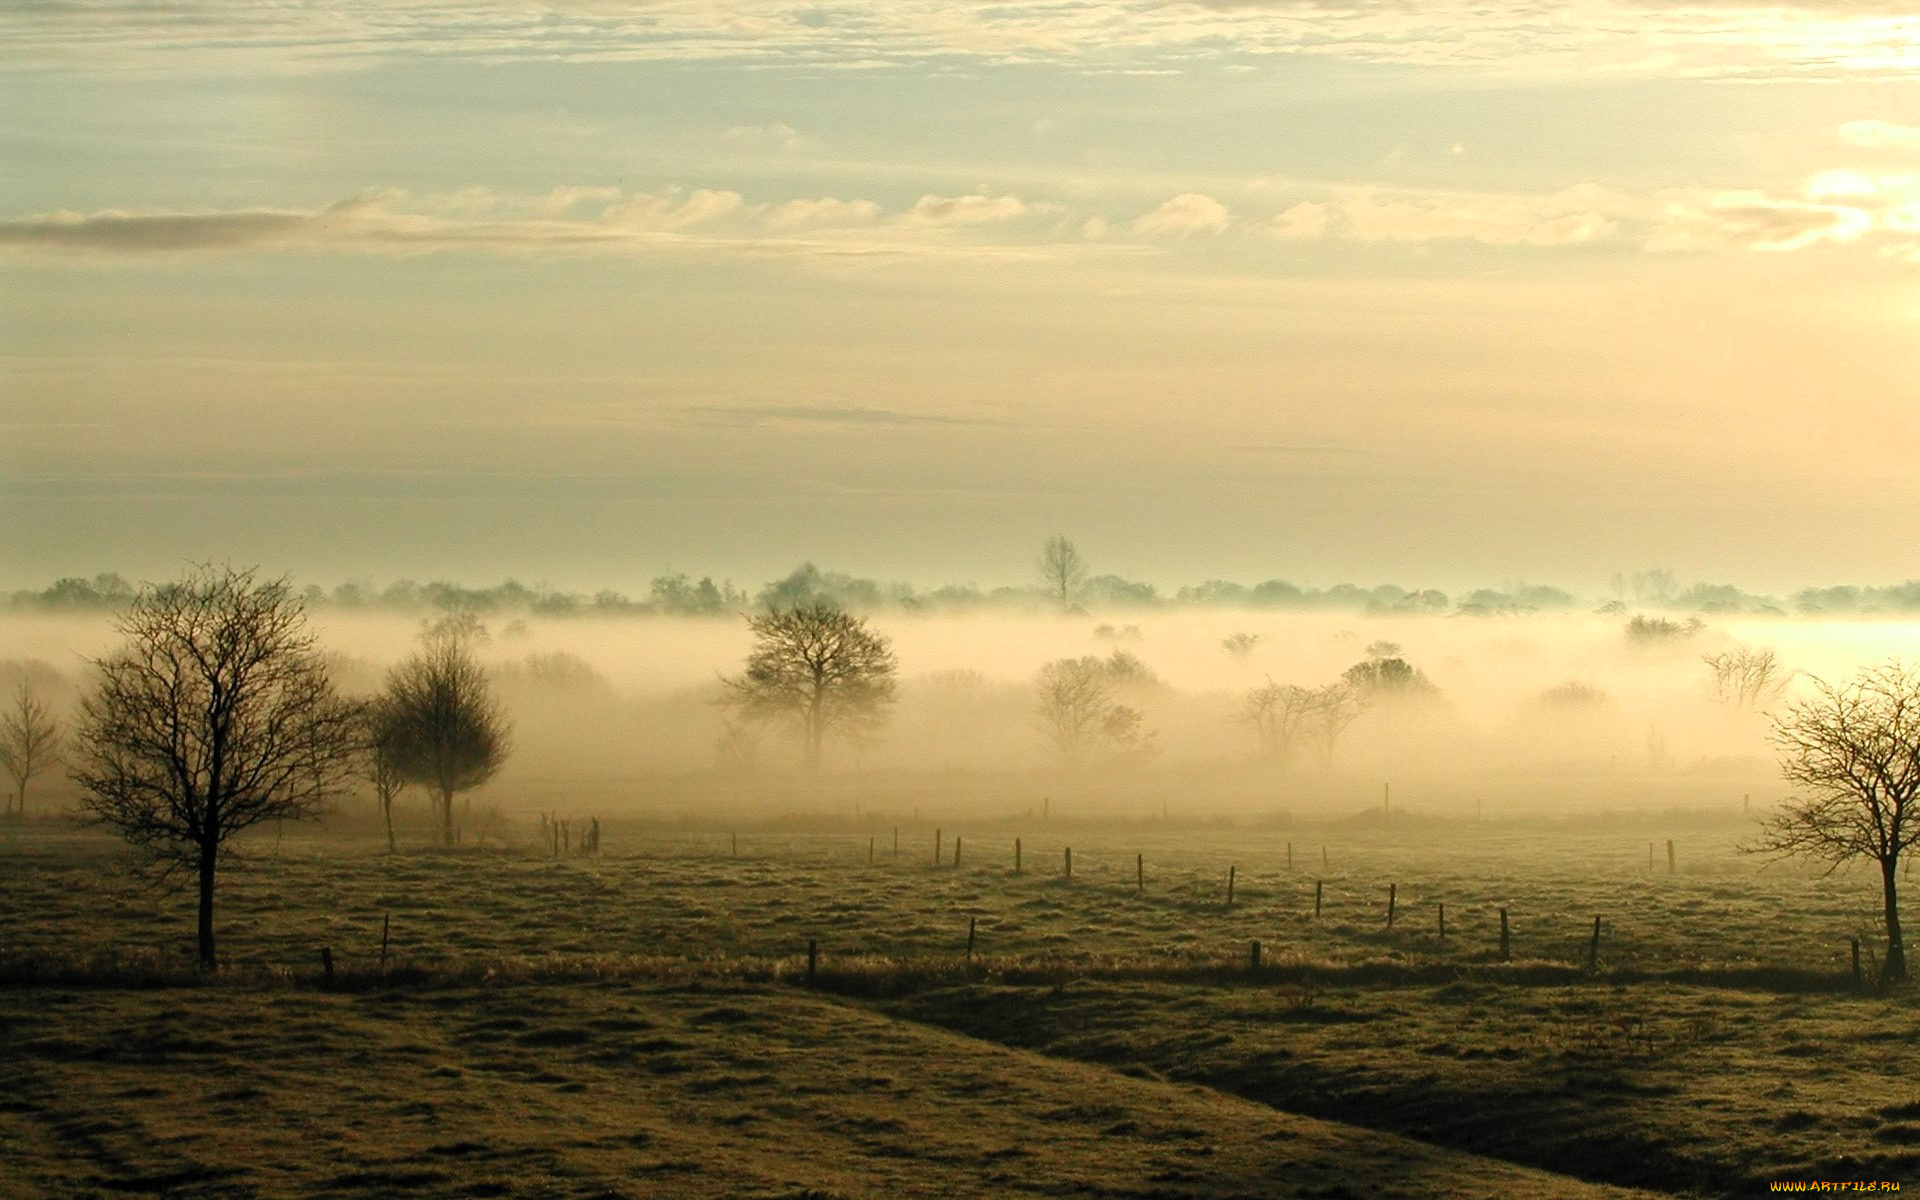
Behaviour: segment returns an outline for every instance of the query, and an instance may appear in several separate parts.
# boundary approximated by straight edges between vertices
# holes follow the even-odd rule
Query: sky
[[[424,578],[638,588],[667,571],[761,582],[802,561],[893,581],[1027,583],[1042,539],[1067,533],[1096,570],[1175,586],[1212,578],[1467,587],[1520,578],[1583,590],[1647,566],[1763,590],[1920,576],[1920,16],[1893,0],[1656,3],[1531,0],[1111,2],[340,0],[327,5],[0,0],[0,585],[110,570],[155,580],[196,561],[229,560],[314,580]]]

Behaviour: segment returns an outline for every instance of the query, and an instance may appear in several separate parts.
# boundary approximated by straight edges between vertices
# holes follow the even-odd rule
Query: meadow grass
[[[145,1005],[180,1015],[320,1006],[343,1020],[373,1003],[413,1008],[430,997],[527,995],[563,1009],[584,997],[737,991],[751,1012],[812,1004],[942,1039],[942,1054],[968,1057],[992,1041],[1137,1082],[1194,1082],[1223,1095],[1592,1181],[1706,1195],[1744,1195],[1773,1178],[1899,1178],[1920,1163],[1920,1051],[1910,1050],[1914,1003],[1853,984],[1847,939],[1876,937],[1871,880],[1757,861],[1736,851],[1749,826],[1724,816],[1672,813],[1568,822],[1373,820],[1258,827],[1143,822],[942,827],[936,863],[933,822],[903,825],[899,858],[885,817],[869,832],[843,822],[727,830],[609,821],[602,855],[553,858],[529,837],[448,851],[315,835],[255,841],[221,886],[222,974],[206,980],[191,967],[189,899],[140,884],[111,842],[48,824],[0,838],[0,974],[13,1042],[23,1021],[59,1018],[53,1041],[93,1038]],[[422,1189],[454,1195],[459,1172],[417,1163]],[[1205,1171],[1193,1188],[1143,1194],[1236,1195]],[[1512,961],[1497,958],[1498,909],[1509,909]],[[1587,969],[1593,915],[1603,919],[1596,969]],[[321,980],[319,948],[330,949],[335,975]],[[698,1099],[694,1124],[722,1120]],[[1065,845],[1074,845],[1074,878],[1061,873]],[[1387,883],[1395,884],[1395,922],[1386,925]],[[1012,838],[1022,839],[1022,873],[1012,871]],[[954,833],[966,837],[959,866],[950,861]],[[829,1194],[870,1194],[842,1179]]]

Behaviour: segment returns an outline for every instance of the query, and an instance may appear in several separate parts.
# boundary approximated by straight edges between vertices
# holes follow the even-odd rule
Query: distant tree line
[[[1438,589],[1340,583],[1322,589],[1275,578],[1252,585],[1216,579],[1164,593],[1153,584],[1114,574],[1093,574],[1071,544],[1058,537],[1047,544],[1036,583],[985,588],[970,583],[924,588],[827,571],[809,562],[751,592],[728,581],[679,573],[656,577],[643,597],[606,588],[589,594],[509,581],[488,588],[401,579],[383,586],[356,580],[329,589],[309,584],[298,595],[308,610],[335,609],[418,613],[457,612],[486,617],[699,616],[732,617],[778,608],[824,604],[850,611],[1057,610],[1064,607],[1109,610],[1203,607],[1344,612],[1378,616],[1417,615],[1500,616],[1590,608],[1605,615],[1644,611],[1729,615],[1911,615],[1920,613],[1920,580],[1889,586],[1836,586],[1804,589],[1785,601],[1722,584],[1677,585],[1667,571],[1616,577],[1613,595],[1592,601],[1552,586],[1518,583],[1451,595]],[[65,577],[44,588],[6,593],[4,603],[16,611],[123,611],[139,590],[121,574],[110,572],[89,578]]]

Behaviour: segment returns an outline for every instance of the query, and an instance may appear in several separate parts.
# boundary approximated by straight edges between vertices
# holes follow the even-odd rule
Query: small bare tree
[[[1074,543],[1060,534],[1046,539],[1036,565],[1048,594],[1057,599],[1062,608],[1069,607],[1086,580],[1088,572],[1087,564]]]
[[[1791,681],[1791,674],[1783,670],[1773,650],[1755,650],[1743,646],[1718,654],[1704,655],[1702,659],[1710,671],[1709,694],[1718,702],[1746,710],[1761,710],[1777,700]]]
[[[897,665],[887,638],[870,630],[865,621],[830,604],[814,603],[774,609],[747,619],[756,640],[742,675],[722,680],[726,693],[721,702],[754,719],[791,722],[800,737],[806,769],[817,770],[828,736],[862,740],[882,724],[894,699]]]
[[[1895,662],[1861,672],[1851,682],[1835,685],[1814,678],[1812,697],[1773,719],[1773,736],[1785,777],[1799,792],[1767,822],[1750,851],[1778,856],[1805,856],[1829,862],[1832,870],[1856,858],[1876,862],[1880,871],[1887,946],[1882,982],[1897,983],[1907,976],[1897,896],[1899,862],[1920,840],[1920,671]]]
[[[1315,691],[1301,686],[1276,684],[1270,678],[1265,686],[1249,690],[1244,696],[1241,711],[1236,719],[1252,726],[1256,735],[1260,758],[1282,763],[1290,757],[1297,742],[1320,711],[1321,696]]]
[[[1039,696],[1035,712],[1041,732],[1051,741],[1068,766],[1081,765],[1097,746],[1103,735],[1103,724],[1114,704],[1105,664],[1095,656],[1054,660],[1041,667],[1036,680]]]
[[[114,655],[93,662],[95,679],[81,701],[72,770],[83,812],[148,853],[160,872],[193,872],[199,885],[198,960],[204,970],[217,969],[213,922],[216,869],[235,835],[260,822],[315,817],[349,786],[362,735],[356,708],[337,697],[299,601],[284,580],[257,583],[252,572],[205,566],[179,582],[144,589],[115,624],[127,641]]]
[[[455,794],[481,786],[502,767],[511,748],[511,723],[491,692],[485,672],[469,649],[473,634],[464,627],[428,628],[420,649],[389,672],[384,699],[393,727],[390,751],[400,779],[426,787],[435,797],[445,846],[456,842],[451,806]]]
[[[64,739],[58,721],[52,717],[46,704],[39,696],[31,680],[23,679],[19,684],[12,703],[0,716],[0,767],[13,783],[13,792],[8,798],[7,811],[25,815],[28,785],[34,777],[52,768],[58,760]]]
[[[360,713],[362,723],[363,755],[360,766],[364,777],[373,787],[376,801],[382,816],[389,853],[394,853],[397,849],[393,818],[394,801],[407,782],[404,774],[405,764],[406,731],[389,696],[382,695],[363,702]]]

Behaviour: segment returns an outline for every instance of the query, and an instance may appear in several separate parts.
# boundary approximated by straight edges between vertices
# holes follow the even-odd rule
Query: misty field
[[[1361,1154],[1314,1177],[1286,1175],[1260,1130],[1295,1112],[1588,1181],[1709,1195],[1746,1193],[1775,1178],[1898,1179],[1920,1162],[1920,1070],[1912,1001],[1854,986],[1850,938],[1872,973],[1877,895],[1865,871],[1827,875],[1738,853],[1754,818],[1734,810],[1483,821],[1376,812],[1324,821],[800,819],[748,824],[608,820],[601,854],[556,856],[534,816],[494,817],[484,844],[387,854],[377,841],[342,832],[255,838],[221,891],[222,983],[191,982],[191,897],[157,892],[127,874],[115,844],[47,822],[8,829],[0,904],[13,1140],[38,1178],[145,1180],[164,1194],[822,1194],[998,1193],[1164,1195],[1381,1194],[1448,1194]],[[172,1150],[164,1111],[194,1086],[344,1139],[332,1174],[267,1139],[209,1157]],[[1489,1179],[1475,1194],[1549,1194],[1546,1184]],[[1228,1116],[1172,1118],[1177,1104],[1237,1105]],[[300,1089],[349,1068],[326,1103]],[[1459,1182],[1481,1169],[1465,1158],[1431,1169]],[[1508,910],[1511,961],[1499,961],[1499,909]],[[1185,1121],[1198,1138],[1139,1134]],[[449,1082],[485,1078],[485,1103]],[[1116,1155],[1153,1158],[1153,1170],[1123,1170]]]

